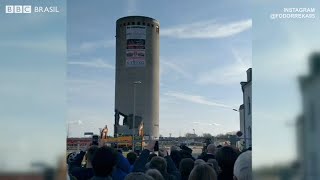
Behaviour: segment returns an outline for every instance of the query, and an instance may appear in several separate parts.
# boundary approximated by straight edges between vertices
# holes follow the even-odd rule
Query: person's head
[[[178,150],[171,150],[170,153],[170,157],[171,155],[176,156],[180,155],[180,151]]]
[[[243,153],[237,158],[237,159],[234,165],[234,180],[251,180],[252,178],[252,153],[251,151],[247,151]]]
[[[209,159],[207,162],[211,164],[212,164],[213,167],[216,173],[218,174],[222,171],[221,170],[218,163],[216,159]]]
[[[191,172],[194,167],[194,160],[190,158],[185,158],[183,159],[182,159],[179,166],[179,170],[181,174],[181,176],[186,177],[188,177],[189,176]]]
[[[151,153],[148,158],[148,162],[150,162],[153,157],[157,156],[157,154],[153,153]]]
[[[155,180],[164,180],[164,178],[160,172],[156,169],[150,169],[146,171],[146,174],[150,176]]]
[[[127,158],[131,166],[132,165],[133,165],[137,158],[137,154],[133,152],[129,152],[127,155]]]
[[[214,154],[215,154],[216,150],[216,148],[214,144],[209,144],[207,147],[207,153]]]
[[[201,159],[196,159],[194,162],[194,166],[200,165],[201,164],[205,164],[205,161]]]
[[[233,148],[229,146],[225,146],[221,148],[216,152],[216,156],[215,156],[222,171],[221,174],[228,176],[232,176],[233,172],[233,170],[234,164],[238,156],[238,155],[237,151]]]
[[[152,158],[150,162],[149,169],[157,169],[162,175],[165,174],[166,174],[167,170],[167,163],[165,159],[162,157],[156,156]]]
[[[181,150],[182,151],[189,154],[193,154],[192,153],[193,150],[185,145],[186,144],[184,144],[180,146]]]
[[[128,174],[125,178],[125,180],[155,180],[150,176],[141,172],[135,172]]]
[[[87,151],[85,157],[86,155],[86,162],[87,166],[91,166],[92,164],[93,157],[95,153],[98,149],[98,146],[94,145],[93,145],[89,147]]]
[[[194,167],[194,168],[191,172],[189,176],[189,180],[217,180],[217,175],[213,168],[206,164],[201,164],[199,165]]]
[[[177,150],[171,150],[170,155],[170,156],[174,163],[177,168],[179,168],[179,166],[181,159],[181,155],[179,151]]]
[[[115,149],[109,147],[103,146],[96,150],[92,160],[92,165],[95,176],[102,177],[106,177],[111,175],[113,169],[117,162],[117,152],[113,150]]]
[[[170,151],[170,152],[173,151],[178,151],[179,149],[179,147],[175,146],[171,146]]]

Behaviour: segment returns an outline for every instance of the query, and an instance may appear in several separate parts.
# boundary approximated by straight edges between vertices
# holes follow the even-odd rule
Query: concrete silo
[[[159,137],[159,22],[152,18],[140,16],[129,16],[118,19],[116,23],[116,65],[115,98],[115,131],[114,136],[116,137],[120,135],[131,135],[133,121],[135,121],[135,134],[138,134],[138,128],[143,123],[144,136]],[[124,116],[123,123],[119,122],[120,116]],[[135,113],[135,118],[132,117]]]

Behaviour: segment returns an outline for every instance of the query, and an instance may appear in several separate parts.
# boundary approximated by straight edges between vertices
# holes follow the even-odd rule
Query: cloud
[[[73,124],[69,126],[69,135],[73,137],[81,137],[83,136],[83,132],[92,132],[97,133],[99,132],[99,128],[101,128],[107,125],[109,130],[108,134],[113,134],[113,111],[106,110],[106,107],[108,110],[108,106],[104,107],[100,109],[95,108],[79,107],[73,107],[69,108],[68,109],[68,114],[67,119],[71,122],[75,122],[79,120],[83,123],[81,126],[77,124]]]
[[[68,123],[69,125],[72,124],[82,125],[84,123],[80,120],[75,120],[77,121],[69,121]]]
[[[183,69],[178,65],[169,61],[161,59],[161,63],[166,70],[166,68],[170,69],[179,74],[183,77],[188,79],[192,78],[191,74]],[[165,72],[161,70],[161,75]]]
[[[193,23],[189,24],[181,25],[175,27],[165,28],[161,30],[161,35],[164,36],[176,38],[190,39],[191,38],[223,38],[232,36],[247,30],[251,28],[252,26],[252,22],[251,18],[246,20],[236,21],[223,24],[212,20]]]
[[[67,81],[68,87],[73,89],[73,88],[77,89],[78,88],[88,88],[95,89],[95,92],[97,92],[98,90],[105,89],[103,90],[104,92],[106,88],[111,88],[111,84],[114,84],[115,82],[115,80],[110,78],[104,78],[102,79],[97,80],[83,79],[68,79]]]
[[[207,125],[212,126],[221,126],[221,124],[215,123],[207,123],[195,122],[191,122],[194,124],[198,125],[202,125],[209,126]]]
[[[54,53],[52,54],[65,53],[66,51],[65,45],[65,41],[62,37],[57,36],[56,37],[36,39],[24,40],[13,40],[7,41],[5,40],[0,42],[0,48],[14,49],[21,50],[19,49],[27,50],[31,52]]]
[[[80,45],[80,48],[83,49],[90,50],[98,48],[106,48],[115,47],[115,41],[113,40],[105,40],[103,41],[97,41],[89,42],[85,42]]]
[[[90,68],[95,68],[110,69],[114,69],[116,68],[112,65],[107,63],[103,60],[100,58],[96,58],[98,59],[94,59],[90,61],[71,61],[67,63],[70,65],[77,65]]]
[[[169,93],[165,93],[165,95],[178,99],[194,103],[199,104],[211,106],[213,106],[225,108],[232,108],[231,106],[220,103],[214,102],[206,99],[205,97],[197,95],[192,95],[179,92],[167,92]]]
[[[28,16],[23,15],[18,18],[15,18],[13,23],[13,21],[12,16],[1,16],[0,19],[2,25],[4,25],[0,29],[0,34],[6,35],[6,38],[12,36],[14,37],[12,38],[20,37],[24,36],[25,38],[29,36],[25,36],[23,35],[28,34],[33,38],[31,39],[35,39],[41,36],[42,37],[49,37],[49,33],[51,36],[55,34],[60,36],[65,42],[65,30],[57,30],[53,27],[57,26],[56,22],[59,22],[64,23],[66,19],[65,15],[61,15],[64,13],[60,13],[54,16],[49,13],[44,13],[40,15],[36,13],[32,13],[27,15]],[[21,36],[17,36],[18,33]],[[40,33],[37,32],[42,32]]]
[[[216,123],[210,123],[212,124],[208,124],[212,126],[212,125],[217,126],[221,126],[221,124]]]
[[[111,48],[115,47],[115,40],[100,40],[98,41],[84,42],[80,44],[79,49],[83,51],[88,51],[86,52],[90,51],[100,48]]]
[[[137,4],[136,0],[129,0],[128,3],[128,7],[127,11],[128,15],[138,14],[137,13],[138,11]]]
[[[214,84],[221,85],[238,84],[242,81],[246,81],[246,72],[248,68],[252,67],[251,62],[251,57],[250,57],[246,59],[241,56],[240,55],[236,50],[232,50],[232,54],[233,54],[235,60],[236,61],[231,64],[220,68],[215,68],[210,71],[204,72],[199,74],[196,83],[201,84]]]
[[[101,103],[105,104],[107,102],[111,101],[112,97],[112,93],[105,93],[108,92],[113,92],[114,90],[114,86],[115,82],[114,79],[104,78],[105,79],[95,80],[75,79],[71,79],[67,80],[68,94],[68,99],[69,103],[74,101],[75,100],[79,100],[84,103],[86,107],[88,106],[91,108],[96,107],[91,104],[88,103],[90,102]],[[70,106],[71,106],[75,105],[71,103]]]
[[[251,64],[252,59],[251,61],[252,58],[251,57],[246,59],[242,57],[238,51],[234,49],[232,49],[232,53],[234,58],[238,64],[247,66],[251,66],[252,62]]]
[[[288,42],[284,42],[280,45],[274,46],[271,48],[266,49],[257,51],[257,60],[255,64],[259,70],[259,73],[257,73],[255,79],[260,81],[277,82],[283,81],[292,82],[296,83],[297,76],[305,74],[308,72],[308,58],[311,53],[316,51],[320,44],[319,42],[312,42],[312,37],[306,37],[289,31],[294,28],[290,28],[284,32],[288,37]],[[273,69],[272,73],[270,73],[270,69]]]
[[[95,41],[89,41],[83,42],[79,44],[68,44],[68,49],[67,54],[68,52],[68,57],[81,57],[83,53],[84,54],[90,54],[95,53],[99,50],[103,50],[102,51],[109,48],[115,48],[115,40],[99,40]]]

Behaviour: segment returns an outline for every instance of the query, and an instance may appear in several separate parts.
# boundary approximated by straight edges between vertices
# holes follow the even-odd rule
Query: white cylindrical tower
[[[140,16],[131,16],[118,19],[116,23],[116,65],[115,98],[115,136],[122,134],[130,134],[132,127],[133,121],[135,121],[135,134],[138,134],[139,125],[143,123],[144,135],[147,136],[159,137],[159,22],[152,18]],[[119,115],[125,116],[123,124],[119,124]],[[136,118],[132,118],[134,114]]]

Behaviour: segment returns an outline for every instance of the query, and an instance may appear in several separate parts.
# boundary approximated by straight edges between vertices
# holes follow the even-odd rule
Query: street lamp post
[[[137,81],[133,82],[134,87],[133,85],[133,120],[132,124],[133,122],[132,127],[132,149],[134,153],[135,147],[134,139],[135,135],[135,122],[136,106],[136,102],[135,104],[136,98],[136,86],[137,84],[141,84],[141,81]]]

